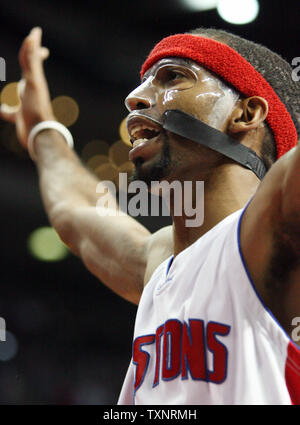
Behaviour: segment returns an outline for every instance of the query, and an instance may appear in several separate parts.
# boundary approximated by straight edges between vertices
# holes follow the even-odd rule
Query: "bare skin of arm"
[[[256,194],[247,209],[243,218],[241,228],[241,245],[247,266],[254,283],[264,301],[289,335],[291,335],[292,329],[291,323],[293,318],[300,316],[300,189],[299,180],[300,158],[299,145],[286,154],[273,165],[260,185]]]
[[[175,230],[170,226],[159,231],[153,235],[135,220],[128,216],[117,217],[99,216],[95,207],[98,197],[96,190],[97,180],[81,164],[77,156],[69,149],[61,135],[54,130],[45,130],[36,137],[34,147],[38,158],[37,162],[42,196],[50,221],[61,237],[75,254],[81,257],[89,270],[115,292],[131,302],[138,303],[144,286],[149,280],[156,267],[174,252],[179,252],[186,247],[186,240],[191,242],[213,227],[218,221],[245,204],[244,197],[258,185],[245,170],[235,165],[225,168],[231,171],[222,175],[222,190],[215,192],[218,199],[206,200],[207,214],[210,220],[204,227],[188,237],[188,229],[182,229],[183,238],[181,243],[179,223]],[[242,250],[251,276],[258,291],[266,304],[288,333],[291,333],[291,320],[300,314],[299,222],[300,192],[298,179],[300,160],[300,152],[298,147],[274,164],[258,188],[242,220],[241,233]],[[15,123],[20,142],[26,147],[28,135],[31,129],[37,122],[54,119],[46,80],[44,74],[42,62],[49,55],[47,49],[41,47],[41,30],[37,28],[32,31],[22,45],[19,58],[23,78],[26,82],[25,89],[22,95],[22,108],[15,114],[1,112],[1,117]],[[264,119],[267,112],[264,102],[256,98],[256,102],[259,108],[251,108],[253,117],[249,122],[237,121],[233,113],[231,127],[239,133],[257,127],[258,123]],[[243,188],[243,194],[237,194],[238,201],[231,205],[224,197],[224,193],[231,194],[234,183]],[[223,213],[217,218],[214,214],[219,210]],[[227,192],[225,183],[228,179],[230,186]],[[114,204],[113,208],[118,209],[117,201],[113,200]],[[221,174],[219,168],[217,175],[217,183]],[[247,180],[241,186],[242,176]],[[240,107],[234,111],[240,115]],[[178,237],[173,243],[173,234]],[[249,137],[252,143],[254,137]]]
[[[137,304],[144,286],[146,268],[149,277],[159,263],[171,253],[163,249],[157,249],[157,255],[151,253],[151,260],[147,267],[147,259],[154,240],[157,246],[162,246],[172,231],[152,236],[148,230],[128,215],[118,216],[101,215],[96,210],[96,203],[100,196],[96,192],[96,187],[99,183],[93,175],[83,167],[78,157],[67,145],[62,135],[55,130],[44,130],[37,135],[34,142],[34,148],[37,158],[36,164],[38,169],[40,188],[45,208],[51,223],[62,239],[75,254],[79,256],[90,271],[115,292],[124,298]],[[6,120],[15,123],[18,137],[23,146],[27,148],[27,138],[32,127],[42,120],[56,120],[52,110],[48,87],[43,68],[43,60],[47,58],[49,50],[41,46],[41,28],[34,28],[23,42],[19,55],[19,60],[25,85],[21,95],[22,105],[17,113],[11,113],[2,108],[0,117]],[[112,197],[110,208],[119,209],[116,200]]]

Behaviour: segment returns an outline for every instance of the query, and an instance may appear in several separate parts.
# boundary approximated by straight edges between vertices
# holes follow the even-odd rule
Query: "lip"
[[[141,157],[145,160],[151,158],[154,154],[158,152],[162,135],[161,133],[155,137],[151,139],[140,142],[139,144],[129,151],[129,160],[134,161],[136,158]]]
[[[160,132],[164,129],[163,128],[161,124],[155,119],[154,118],[142,115],[135,112],[135,113],[130,114],[127,118],[126,124],[129,135],[131,135],[131,132],[134,127],[138,125],[149,125],[149,127]]]

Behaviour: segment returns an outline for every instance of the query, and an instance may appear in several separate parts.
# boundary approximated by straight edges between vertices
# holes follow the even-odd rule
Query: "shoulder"
[[[300,264],[299,260],[300,236],[299,230],[295,229],[295,224],[285,213],[288,191],[285,183],[289,172],[289,165],[295,151],[293,150],[281,158],[272,166],[261,183],[256,193],[246,209],[241,221],[240,230],[240,238],[241,248],[246,265],[252,280],[265,305],[271,310],[273,314],[285,330],[290,333],[289,324],[300,307],[298,294],[299,290]],[[288,203],[293,204],[296,200],[289,197]],[[298,303],[294,302],[298,297]]]
[[[260,184],[255,194],[247,206],[242,218],[240,228],[240,235],[241,247],[248,267],[254,280],[258,286],[262,286],[264,276],[265,276],[276,246],[275,242],[280,236],[283,227],[282,212],[282,182],[287,158],[283,157],[274,164],[268,172]]]

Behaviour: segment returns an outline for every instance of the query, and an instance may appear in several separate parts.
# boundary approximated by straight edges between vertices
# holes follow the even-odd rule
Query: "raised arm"
[[[96,193],[96,186],[100,184],[93,175],[81,165],[80,161],[74,152],[70,150],[62,136],[54,130],[46,130],[36,136],[35,148],[41,193],[50,222],[62,239],[76,255],[80,257],[90,271],[120,296],[137,304],[142,291],[147,260],[147,248],[150,232],[128,215],[117,216],[118,207],[115,198],[111,195],[110,209],[103,207],[107,211],[101,211],[96,205],[100,195]]]
[[[243,218],[241,229],[241,246],[248,269],[256,287],[266,305],[268,306],[284,328],[290,335],[293,329],[291,325],[293,318],[299,317],[300,307],[300,175],[300,146],[298,145],[283,156],[273,165],[266,175],[253,199],[249,205]]]
[[[147,261],[147,249],[150,235],[149,231],[128,215],[119,216],[99,215],[96,210],[96,203],[100,196],[95,191],[98,182],[94,176],[83,167],[78,157],[67,145],[62,135],[55,130],[48,130],[40,131],[35,138],[33,147],[35,152],[41,192],[46,211],[51,223],[62,239],[76,255],[80,256],[90,271],[114,291],[129,301],[137,303],[142,291]],[[43,68],[43,60],[47,58],[49,51],[41,45],[42,32],[40,28],[34,28],[23,42],[19,55],[19,60],[22,72],[22,78],[25,83],[21,96],[22,104],[17,113],[11,113],[2,104],[1,111],[1,118],[15,123],[19,140],[26,147],[29,132],[35,124],[42,121],[55,119],[52,109],[48,87]],[[116,200],[112,197],[110,208],[119,209]]]

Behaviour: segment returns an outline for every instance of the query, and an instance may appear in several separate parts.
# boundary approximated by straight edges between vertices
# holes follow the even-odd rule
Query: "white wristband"
[[[35,125],[31,130],[28,136],[28,142],[27,146],[29,154],[31,158],[34,162],[37,158],[34,149],[33,142],[34,144],[34,139],[39,132],[45,129],[54,129],[61,133],[62,135],[65,139],[70,148],[72,149],[74,145],[73,140],[72,134],[70,132],[64,125],[56,121],[52,120],[53,121],[43,121]]]

